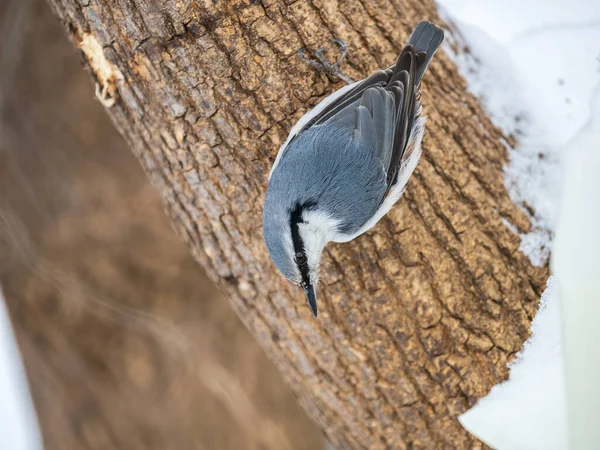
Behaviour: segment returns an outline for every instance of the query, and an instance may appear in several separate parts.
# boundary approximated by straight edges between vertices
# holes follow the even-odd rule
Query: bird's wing
[[[320,110],[292,139],[290,143],[304,132],[316,126],[333,126],[347,129],[350,136],[360,142],[362,148],[370,148],[381,161],[385,172],[388,189],[393,184],[410,136],[414,119],[416,99],[416,88],[415,84],[418,56],[412,46],[408,45],[404,49],[394,65],[385,71],[380,70],[370,76]]]
[[[366,79],[355,82],[340,89],[332,93],[304,115],[292,128],[286,140],[279,150],[269,175],[269,179],[279,163],[280,160],[289,148],[291,143],[301,134],[309,129],[315,124],[317,120],[328,117],[327,113],[338,111],[341,105],[356,101],[367,88],[374,85],[379,82],[387,83],[388,76],[385,71],[379,70]]]
[[[379,70],[366,79],[345,87],[333,93],[305,115],[300,120],[292,129],[286,141],[281,147],[271,171],[271,175],[292,142],[305,132],[313,127],[328,123],[348,127],[354,138],[359,138],[381,158],[386,174],[388,189],[395,183],[400,167],[407,156],[406,148],[411,138],[417,104],[418,86],[425,70],[443,39],[443,30],[430,22],[421,22],[416,27],[395,64],[386,70]]]

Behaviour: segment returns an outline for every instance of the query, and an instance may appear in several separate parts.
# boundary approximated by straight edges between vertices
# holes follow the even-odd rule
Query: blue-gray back
[[[339,126],[314,126],[292,142],[271,177],[265,198],[263,214],[263,236],[272,260],[283,274],[291,280],[294,276],[294,266],[288,250],[286,253],[284,237],[290,233],[290,223],[292,211],[302,205],[308,205],[328,214],[340,223],[338,232],[348,234],[356,232],[376,211],[386,193],[386,172],[382,163],[373,150],[364,146],[358,139],[353,139],[352,132]]]
[[[339,124],[325,124],[310,128],[291,143],[272,176],[269,185],[265,202],[265,219],[269,220],[270,215],[276,216],[283,215],[283,220],[289,220],[289,211],[294,208],[296,203],[315,203],[319,209],[330,214],[340,222],[339,232],[344,233],[351,233],[358,230],[377,210],[386,192],[386,167],[373,148],[366,147],[361,139],[353,139],[352,129]]]

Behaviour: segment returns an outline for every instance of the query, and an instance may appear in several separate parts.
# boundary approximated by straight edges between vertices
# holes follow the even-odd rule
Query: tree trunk
[[[306,409],[322,425],[335,448],[466,448],[479,445],[459,424],[456,417],[507,375],[507,363],[525,341],[548,273],[547,268],[535,268],[519,250],[519,238],[506,222],[525,232],[531,226],[525,212],[510,201],[503,184],[504,138],[488,119],[443,51],[435,57],[423,82],[423,105],[430,118],[424,141],[424,154],[403,199],[376,228],[350,244],[327,246],[319,290],[320,315],[313,319],[300,290],[287,283],[271,264],[261,236],[262,203],[270,167],[291,126],[303,113],[340,85],[303,65],[294,55],[299,48],[327,46],[329,38],[341,37],[351,46],[347,72],[356,79],[392,64],[414,24],[425,18],[441,23],[432,0],[399,0],[227,1],[49,0],[82,53],[110,116],[160,190],[173,225],[206,271],[228,296],[231,304],[285,376]]]

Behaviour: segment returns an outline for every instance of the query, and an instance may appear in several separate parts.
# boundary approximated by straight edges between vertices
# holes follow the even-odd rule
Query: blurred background
[[[0,39],[2,62],[0,74],[0,282],[24,362],[46,449],[315,449],[323,446],[321,433],[301,409],[276,370],[170,228],[157,195],[134,158],[106,116],[87,74],[82,70],[78,55],[44,0],[32,0],[28,15],[16,15],[14,6],[27,0],[0,1]],[[11,446],[0,443],[2,450]]]

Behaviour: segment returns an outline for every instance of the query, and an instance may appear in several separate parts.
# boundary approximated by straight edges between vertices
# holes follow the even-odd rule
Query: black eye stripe
[[[305,248],[299,230],[299,224],[304,222],[302,218],[302,215],[304,211],[313,209],[316,205],[316,202],[312,201],[307,201],[301,204],[297,203],[294,208],[295,209],[290,210],[290,222],[291,234],[294,250],[294,262],[297,264],[301,274],[303,282],[308,283],[310,278]]]

